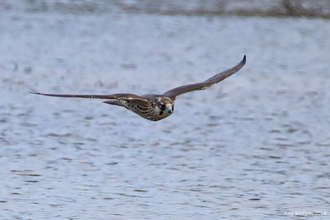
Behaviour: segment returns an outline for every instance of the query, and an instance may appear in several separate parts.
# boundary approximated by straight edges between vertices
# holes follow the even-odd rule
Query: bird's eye
[[[161,110],[165,110],[166,108],[165,104],[161,104],[160,106]]]

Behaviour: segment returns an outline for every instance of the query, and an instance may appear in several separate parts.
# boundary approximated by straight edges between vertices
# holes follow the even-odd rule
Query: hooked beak
[[[170,106],[168,106],[166,110],[167,112],[171,114],[172,112],[172,107]]]

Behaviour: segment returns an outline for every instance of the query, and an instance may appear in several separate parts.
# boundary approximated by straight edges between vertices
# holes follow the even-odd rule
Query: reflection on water
[[[1,48],[0,77],[2,100],[0,104],[0,159],[1,219],[220,219],[288,219],[284,212],[329,212],[329,162],[330,154],[328,96],[329,80],[329,23],[323,20],[294,19],[217,17],[212,18],[196,17],[117,14],[85,15],[7,12],[0,21],[4,35],[0,36]],[[124,92],[140,94],[162,92],[182,84],[201,81],[237,63],[247,53],[247,65],[239,72],[210,90],[186,94],[177,99],[174,114],[159,122],[150,122],[122,108],[102,104],[99,100],[64,99],[34,96],[26,92],[30,88],[45,92],[106,94]],[[299,219],[309,218],[300,214]]]

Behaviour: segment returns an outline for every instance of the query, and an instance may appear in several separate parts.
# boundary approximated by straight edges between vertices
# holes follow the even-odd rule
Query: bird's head
[[[157,97],[155,101],[155,108],[158,115],[159,113],[160,118],[164,118],[169,116],[170,115],[174,112],[174,103],[170,98],[166,97]]]

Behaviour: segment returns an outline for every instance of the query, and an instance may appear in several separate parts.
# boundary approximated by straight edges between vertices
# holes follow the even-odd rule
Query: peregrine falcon
[[[83,95],[61,94],[52,94],[40,93],[33,90],[29,91],[30,93],[40,95],[58,97],[81,98],[102,99],[106,99],[105,103],[112,105],[122,106],[146,119],[153,121],[157,121],[165,118],[171,115],[174,111],[174,104],[177,96],[190,92],[198,90],[204,90],[211,87],[235,73],[241,69],[245,65],[246,61],[246,56],[244,55],[243,59],[240,63],[233,67],[229,69],[217,74],[203,82],[199,83],[185,85],[172,89],[168,91],[163,94],[149,94],[140,96],[138,95],[126,93],[121,93],[109,95]]]

